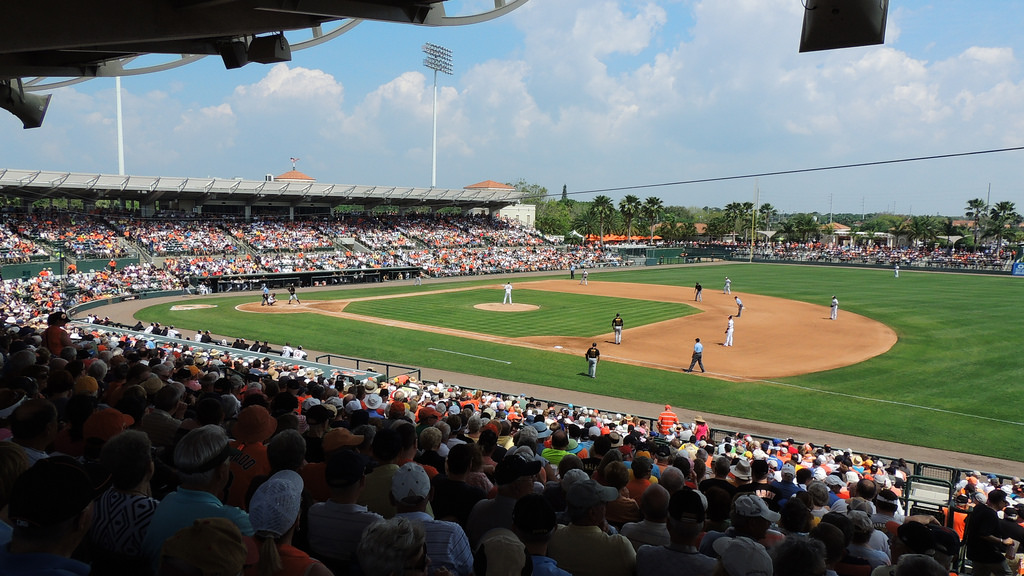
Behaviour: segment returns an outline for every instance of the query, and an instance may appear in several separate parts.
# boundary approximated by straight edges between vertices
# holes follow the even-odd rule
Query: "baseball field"
[[[588,287],[562,276],[482,277],[468,281],[429,280],[421,286],[399,283],[303,293],[301,306],[261,307],[255,294],[211,298],[187,297],[188,305],[209,304],[215,308],[173,311],[168,303],[144,308],[135,317],[235,337],[301,344],[307,349],[611,396],[694,407],[707,412],[1024,462],[1017,440],[1024,428],[1015,400],[1024,389],[1024,365],[1019,354],[1024,332],[1018,308],[1022,291],[1021,278],[905,271],[896,280],[891,271],[790,265],[730,264],[592,272]],[[695,337],[703,338],[707,374],[684,374]],[[597,379],[588,379],[582,353],[594,341],[603,352]],[[734,347],[723,347],[726,317],[737,312],[733,296],[741,297],[746,308],[736,322]],[[610,319],[619,312],[626,322],[622,346],[613,345]],[[512,280],[514,305],[501,305],[504,281]],[[838,320],[829,320],[829,302],[834,294],[841,301]],[[703,302],[693,302],[693,284],[704,284]],[[725,275],[733,279],[731,296],[721,293]]]

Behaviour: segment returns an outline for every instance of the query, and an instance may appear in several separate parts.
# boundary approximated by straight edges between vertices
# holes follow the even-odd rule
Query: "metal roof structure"
[[[474,14],[447,16],[443,0],[147,0],[109,0],[87,3],[76,0],[37,0],[4,4],[4,19],[0,19],[0,79],[39,77],[87,78],[147,73],[185,64],[207,55],[220,55],[229,69],[252,61],[265,63],[290,59],[290,51],[316,45],[347,31],[364,19],[424,26],[455,26],[476,24],[502,16],[523,5],[528,0],[494,0],[493,8],[484,7]],[[175,57],[165,64],[132,68],[127,65],[141,55],[164,54]],[[307,31],[310,38],[293,43],[284,38],[284,32]],[[337,26],[331,31],[324,29],[333,24]],[[25,85],[39,84],[32,80]]]
[[[340,205],[362,205],[368,210],[387,205],[399,208],[428,207],[434,209],[449,207],[495,210],[519,202],[526,193],[515,189],[465,188],[453,189],[400,186],[358,185],[270,179],[252,180],[237,178],[147,176],[8,169],[0,168],[0,194],[20,198],[30,202],[50,198],[81,200],[88,206],[98,200],[138,203],[145,207],[159,201],[179,208],[206,205],[302,207],[333,208]]]

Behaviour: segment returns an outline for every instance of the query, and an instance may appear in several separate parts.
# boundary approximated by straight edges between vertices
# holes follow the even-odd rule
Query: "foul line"
[[[428,348],[429,351],[437,351],[459,355],[501,363],[506,364],[511,364],[511,361],[505,361],[486,357],[463,353],[449,350],[433,348]]]
[[[859,400],[882,403],[952,415],[978,419],[987,421],[1020,426],[1024,426],[1024,422],[1020,422],[960,412],[927,406],[878,398],[860,396],[846,393],[825,390],[776,381],[760,379],[749,379],[741,377],[735,377],[750,382],[762,382],[807,391]]]

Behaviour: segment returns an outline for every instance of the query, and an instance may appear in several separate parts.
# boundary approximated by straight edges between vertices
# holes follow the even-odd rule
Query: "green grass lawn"
[[[524,289],[515,289],[513,296],[516,303],[540,306],[537,310],[512,313],[505,313],[476,309],[475,304],[499,302],[504,290],[482,289],[429,294],[412,298],[398,298],[360,301],[348,304],[344,311],[358,314],[507,337],[542,336],[587,337],[610,332],[612,315],[618,312],[629,318],[631,327],[638,326],[697,313],[697,309],[684,304],[562,293]]]
[[[592,272],[590,280],[691,286],[699,280],[707,291],[720,290],[725,275],[732,277],[734,293],[757,293],[826,305],[833,294],[838,295],[842,310],[866,315],[895,329],[900,340],[889,352],[855,366],[769,382],[730,383],[683,374],[604,362],[597,380],[586,379],[583,358],[309,314],[263,316],[233,311],[235,304],[254,301],[253,296],[207,299],[219,308],[171,313],[166,305],[150,307],[137,314],[140,319],[282,343],[286,341],[334,353],[582,391],[614,395],[628,381],[630,399],[689,406],[710,412],[1022,461],[1017,441],[1024,429],[1014,398],[1024,389],[1024,365],[1019,354],[1024,332],[1019,309],[1024,289],[1021,278],[925,273],[905,269],[898,280],[887,270],[756,264],[723,265]],[[439,295],[378,301],[373,304],[391,310],[387,316],[496,334],[495,328],[470,327],[478,310],[457,303],[462,292],[434,301]],[[576,305],[593,314],[564,314],[555,334],[608,333],[611,316],[621,309],[588,306],[599,297],[564,295],[527,290],[529,278],[516,279],[515,300],[532,303],[533,294],[549,296]],[[397,293],[448,287],[440,281],[421,288],[392,286],[315,294],[317,299]],[[684,315],[690,307],[660,308],[660,303],[646,302],[646,307],[628,314],[632,325],[636,314]],[[600,298],[610,306],[630,306],[639,301]],[[501,292],[490,288],[482,301],[500,302]],[[414,308],[402,315],[390,308],[398,302]],[[484,279],[479,285],[494,285],[494,278]],[[471,358],[446,351],[483,357]]]

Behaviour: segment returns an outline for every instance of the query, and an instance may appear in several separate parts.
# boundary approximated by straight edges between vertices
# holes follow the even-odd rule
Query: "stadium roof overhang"
[[[526,193],[515,189],[457,189],[335,184],[312,181],[254,180],[207,177],[203,178],[132,176],[33,170],[0,169],[0,194],[23,199],[30,202],[50,198],[78,199],[90,205],[101,199],[123,203],[134,202],[149,206],[158,201],[162,203],[185,203],[201,206],[207,204],[245,206],[255,205],[332,208],[341,205],[363,205],[367,210],[383,206],[402,208],[425,207],[435,209],[450,207],[495,210],[519,202]]]

